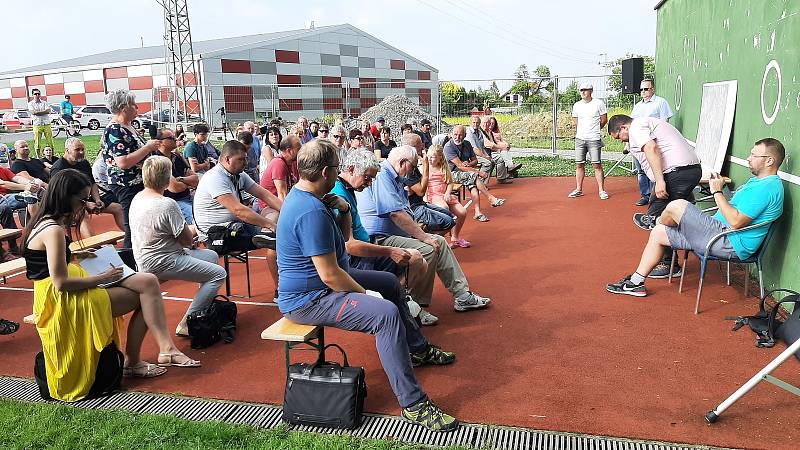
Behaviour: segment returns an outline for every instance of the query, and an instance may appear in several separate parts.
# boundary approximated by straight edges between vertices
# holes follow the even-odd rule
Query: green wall
[[[756,140],[765,137],[776,137],[786,146],[787,158],[781,167],[782,172],[800,176],[800,56],[800,0],[667,0],[657,11],[656,81],[658,94],[666,98],[676,112],[671,122],[690,140],[694,141],[697,134],[703,82],[738,80],[737,102],[730,147],[727,153],[745,160]],[[766,288],[781,287],[800,290],[800,230],[793,226],[800,211],[800,186],[784,180],[786,191],[785,212],[775,237],[768,250],[764,276]],[[726,161],[723,171],[739,185],[751,176],[748,168]],[[780,69],[780,84],[775,68],[765,72],[771,61],[775,61]],[[776,106],[779,101],[772,123],[767,123]]]

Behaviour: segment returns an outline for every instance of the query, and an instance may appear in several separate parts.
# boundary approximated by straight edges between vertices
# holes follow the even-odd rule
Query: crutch
[[[800,350],[800,339],[798,339],[766,366],[749,380],[716,408],[705,415],[705,419],[710,423],[715,423],[720,415],[759,383],[760,381],[765,380],[795,395],[800,396],[800,388],[796,387],[769,374],[773,371],[793,355]]]

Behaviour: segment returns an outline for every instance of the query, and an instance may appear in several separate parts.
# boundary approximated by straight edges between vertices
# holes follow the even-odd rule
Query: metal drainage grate
[[[498,450],[682,450],[709,449],[713,447],[633,440],[629,439],[492,426],[479,424],[465,424],[453,433],[435,433],[417,425],[411,424],[396,416],[366,414],[363,424],[356,430],[333,430],[319,427],[295,426],[291,430],[325,434],[343,434],[361,438],[383,439],[430,446],[454,446]],[[194,421],[214,420],[235,424],[244,424],[265,428],[274,428],[281,425],[281,406],[233,402],[156,394],[123,391],[107,397],[71,403],[71,406],[90,409],[119,409],[137,413],[171,415]],[[40,397],[36,383],[28,379],[0,376],[0,397],[30,402],[44,402]]]

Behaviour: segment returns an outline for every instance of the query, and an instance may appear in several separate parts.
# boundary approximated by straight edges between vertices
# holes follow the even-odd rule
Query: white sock
[[[638,285],[643,284],[645,280],[645,277],[639,274],[638,272],[634,272],[631,276],[630,280],[633,284]]]

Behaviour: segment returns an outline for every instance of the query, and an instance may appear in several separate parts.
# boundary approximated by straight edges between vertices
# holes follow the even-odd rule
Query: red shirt
[[[271,160],[260,181],[260,185],[276,196],[279,194],[273,180],[281,180],[285,182],[287,186],[287,193],[299,179],[299,173],[296,161],[292,161],[291,163],[287,163],[282,157],[278,156]],[[266,207],[265,203],[259,200],[261,208]]]
[[[381,127],[378,122],[376,122],[372,124],[370,128],[370,132],[373,136],[376,141],[381,139],[380,138],[380,132],[379,127]]]
[[[3,167],[0,167],[0,180],[7,181],[13,181],[13,179],[16,175],[15,173],[8,169]],[[8,192],[6,188],[0,187],[0,194],[4,195]]]

